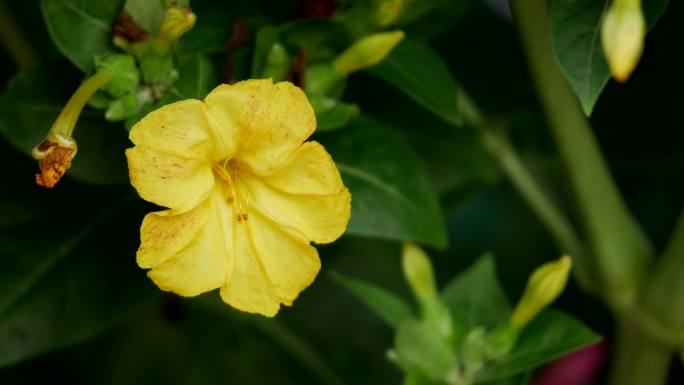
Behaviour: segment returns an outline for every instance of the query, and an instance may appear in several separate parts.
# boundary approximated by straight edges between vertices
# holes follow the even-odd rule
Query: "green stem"
[[[589,123],[584,115],[572,90],[563,75],[553,55],[549,38],[547,0],[512,0],[511,5],[519,25],[519,29],[539,95],[547,116],[548,122],[565,165],[569,181],[574,193],[580,216],[584,225],[602,282],[605,300],[616,310],[629,308],[634,299],[636,290],[654,255],[650,243],[630,213],[618,191],[596,141]]]
[[[34,67],[38,61],[35,53],[21,31],[15,24],[10,11],[5,0],[0,0],[0,42],[6,50],[19,70],[25,70]]]
[[[684,211],[683,209],[665,252],[653,271],[641,292],[639,300],[639,314],[643,323],[652,334],[657,336],[663,341],[680,346],[684,346]]]
[[[641,327],[634,315],[627,313],[625,317],[620,321],[614,355],[614,363],[611,373],[609,385],[656,385],[665,384],[672,355],[672,348],[653,338]]]
[[[587,253],[583,245],[566,216],[562,213],[535,179],[518,154],[508,138],[494,123],[483,118],[482,114],[465,92],[461,91],[459,95],[459,109],[466,123],[478,129],[483,145],[498,163],[505,174],[553,237],[562,254],[569,254],[576,260],[574,272],[580,283],[585,289],[594,292],[598,291],[594,286],[597,280],[592,276]]]

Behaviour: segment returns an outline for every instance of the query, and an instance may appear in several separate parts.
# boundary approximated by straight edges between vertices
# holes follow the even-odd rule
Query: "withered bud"
[[[69,168],[77,150],[76,142],[70,139],[60,135],[50,135],[32,150],[32,155],[38,162],[40,173],[35,175],[36,184],[46,188],[53,188]]]

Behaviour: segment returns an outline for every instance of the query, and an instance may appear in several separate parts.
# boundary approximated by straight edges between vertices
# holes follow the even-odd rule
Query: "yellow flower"
[[[274,83],[269,79],[244,81],[235,84],[218,86],[202,101],[190,99],[167,105],[149,114],[132,128],[130,138],[135,145],[126,151],[131,182],[143,198],[169,209],[147,214],[141,228],[141,244],[136,256],[139,267],[152,269],[147,274],[161,289],[185,296],[194,296],[218,288],[223,301],[241,310],[271,316],[276,314],[281,304],[290,305],[300,292],[312,282],[321,267],[317,251],[310,243],[331,243],[344,232],[350,216],[350,194],[343,184],[336,166],[322,145],[314,141],[304,142],[315,130],[316,123],[314,113],[303,92],[289,82]]]

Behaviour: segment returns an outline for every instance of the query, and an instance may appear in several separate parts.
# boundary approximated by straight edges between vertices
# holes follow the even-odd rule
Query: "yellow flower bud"
[[[402,265],[405,276],[417,297],[421,299],[431,299],[435,297],[437,291],[431,263],[424,251],[414,244],[409,242],[403,244],[402,261]]]
[[[641,0],[614,0],[604,16],[601,33],[603,49],[612,75],[617,81],[625,82],[634,70],[642,54],[646,29],[645,19],[641,7]]]
[[[536,269],[530,277],[526,288],[511,317],[511,323],[514,328],[521,328],[537,315],[536,314],[557,298],[565,288],[572,263],[570,256],[563,256],[559,260],[545,264]]]
[[[404,33],[398,30],[397,31],[377,33],[365,37],[359,40],[341,54],[334,60],[333,65],[334,69],[343,74],[349,74],[356,71],[373,66],[381,62],[404,37]]]
[[[164,53],[168,51],[182,35],[189,31],[195,25],[196,19],[196,15],[187,7],[182,8],[173,6],[166,9],[158,30],[155,35],[154,44],[155,50],[160,53]]]
[[[36,184],[50,189],[58,182],[70,166],[72,160],[76,153],[77,146],[72,136],[77,120],[84,106],[97,90],[108,82],[112,77],[112,73],[108,71],[101,71],[90,77],[76,90],[52,126],[45,139],[32,150],[32,157],[38,161],[41,173],[36,175]]]

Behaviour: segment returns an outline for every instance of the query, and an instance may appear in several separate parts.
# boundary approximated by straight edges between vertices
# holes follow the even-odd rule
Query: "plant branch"
[[[684,210],[683,210],[666,249],[641,292],[638,305],[639,313],[641,320],[648,331],[657,336],[663,341],[678,346],[684,346]]]
[[[548,5],[546,0],[512,0],[511,4],[518,23],[521,36],[536,85],[551,130],[563,160],[579,211],[604,288],[604,298],[614,309],[624,311],[633,303],[637,288],[654,256],[650,243],[630,213],[617,189],[588,122],[571,88],[561,72],[552,52],[548,28]]]
[[[459,93],[459,107],[461,115],[467,124],[478,129],[480,138],[485,148],[499,164],[505,174],[546,228],[550,232],[562,254],[568,254],[576,260],[574,272],[580,283],[587,290],[594,292],[598,289],[594,286],[597,278],[592,277],[592,272],[588,265],[589,261],[585,248],[570,222],[535,179],[518,154],[506,135],[496,126],[496,122],[485,119],[480,111],[465,92],[462,89]]]

